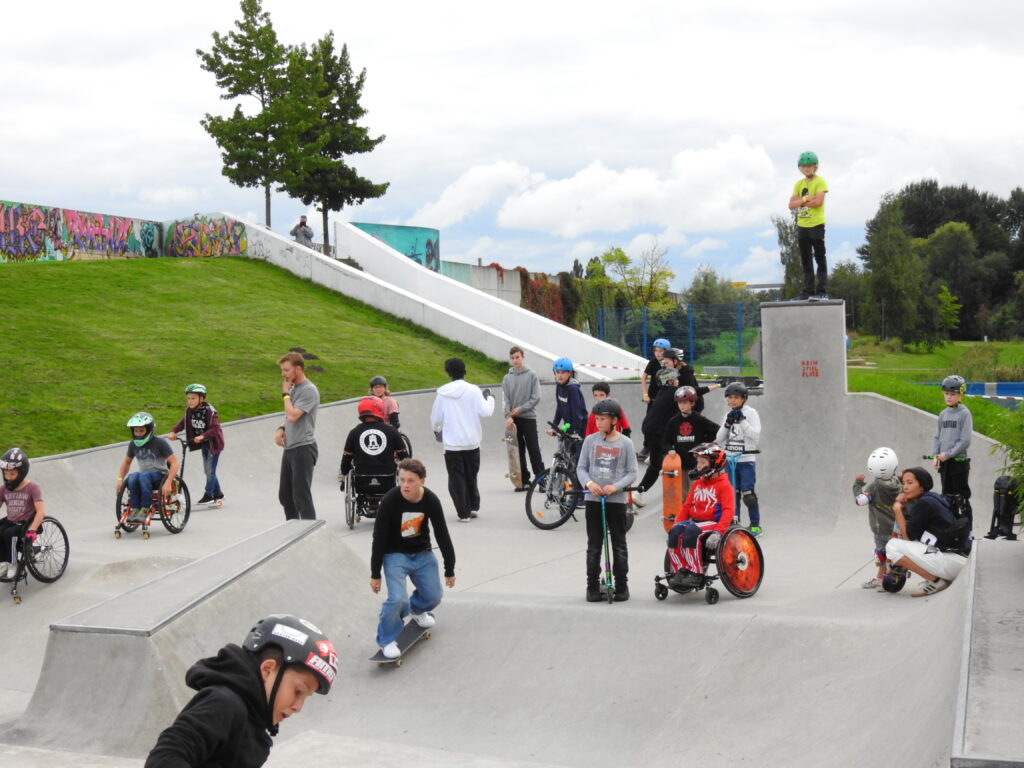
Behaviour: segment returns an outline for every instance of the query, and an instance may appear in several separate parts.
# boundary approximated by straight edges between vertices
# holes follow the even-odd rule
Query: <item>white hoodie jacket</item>
[[[482,436],[480,417],[492,416],[495,406],[494,397],[484,398],[480,388],[458,378],[439,388],[432,408],[431,421],[433,430],[442,432],[443,447],[447,451],[462,451],[480,448]]]

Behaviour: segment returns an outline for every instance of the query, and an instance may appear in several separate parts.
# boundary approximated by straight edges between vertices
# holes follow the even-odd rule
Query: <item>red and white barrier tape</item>
[[[639,366],[633,367],[626,367],[593,363],[576,363],[576,367],[585,367],[607,369],[630,371],[639,371],[643,369]]]

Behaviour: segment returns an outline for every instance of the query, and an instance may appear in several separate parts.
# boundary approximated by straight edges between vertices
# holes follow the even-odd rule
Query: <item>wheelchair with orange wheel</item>
[[[705,599],[708,604],[718,603],[719,591],[712,584],[719,579],[728,592],[738,598],[752,597],[758,591],[764,576],[764,559],[758,541],[747,529],[733,525],[722,534],[715,530],[702,532],[699,537],[702,550],[702,569],[699,574],[682,569],[674,570],[670,553],[666,552],[664,564],[665,573],[655,577],[655,597],[659,600],[666,600],[670,590],[680,594],[705,590]]]
[[[63,526],[56,518],[45,516],[36,532],[36,537],[31,541],[27,535],[27,525],[19,532],[15,541],[15,549],[17,564],[14,579],[2,577],[0,581],[13,584],[10,592],[15,604],[20,604],[22,599],[18,592],[19,581],[27,583],[29,574],[42,583],[53,583],[62,576],[68,563],[70,549],[68,536]]]

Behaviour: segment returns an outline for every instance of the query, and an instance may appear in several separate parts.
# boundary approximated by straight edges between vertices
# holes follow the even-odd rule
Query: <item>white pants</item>
[[[967,562],[967,558],[957,553],[943,552],[931,548],[919,541],[910,541],[892,538],[886,545],[886,555],[891,562],[895,563],[902,557],[906,557],[922,569],[938,577],[951,581],[955,579]]]

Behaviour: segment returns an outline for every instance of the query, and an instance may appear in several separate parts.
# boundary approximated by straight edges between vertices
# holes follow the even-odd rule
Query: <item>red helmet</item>
[[[698,398],[698,392],[691,386],[682,386],[677,388],[674,395],[675,402],[685,402],[696,403]]]
[[[361,419],[367,416],[375,417],[381,421],[385,420],[386,416],[383,402],[380,398],[372,396],[368,396],[361,399],[358,406],[358,414]]]

